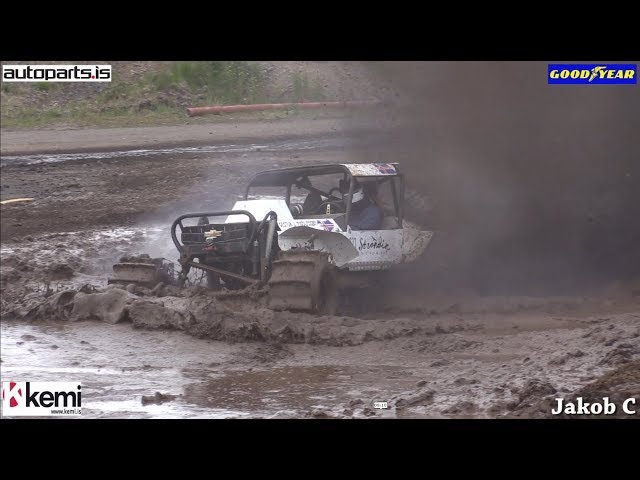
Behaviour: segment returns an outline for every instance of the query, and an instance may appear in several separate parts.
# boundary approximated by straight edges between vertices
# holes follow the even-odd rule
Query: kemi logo
[[[623,85],[633,85],[637,84],[637,65],[633,64],[548,64],[548,84],[569,84],[574,85],[578,84]]]
[[[2,382],[2,417],[35,416],[81,416],[81,384],[77,382]]]

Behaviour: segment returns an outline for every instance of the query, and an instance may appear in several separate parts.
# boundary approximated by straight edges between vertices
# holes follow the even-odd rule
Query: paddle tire
[[[338,296],[335,267],[329,262],[329,255],[323,252],[299,250],[281,251],[277,259],[272,264],[272,272],[268,284],[269,288],[268,305],[270,309],[277,310],[303,311],[329,315],[334,314],[337,308]]]

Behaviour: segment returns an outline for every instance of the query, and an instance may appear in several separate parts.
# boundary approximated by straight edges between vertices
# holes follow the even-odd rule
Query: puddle
[[[2,355],[0,369],[3,381],[76,381],[82,383],[82,418],[153,418],[232,417],[246,415],[241,411],[203,408],[180,401],[184,386],[192,381],[183,374],[183,369],[196,366],[203,368],[212,361],[223,362],[231,352],[229,346],[203,340],[197,340],[177,332],[152,332],[135,330],[129,325],[110,325],[94,322],[83,322],[70,325],[57,324],[31,325],[2,321],[0,334]],[[177,396],[175,400],[160,404],[142,404],[142,396],[152,396],[157,392]]]
[[[297,412],[316,409],[335,410],[337,405],[343,403],[349,399],[346,389],[345,376],[341,376],[339,368],[328,366],[312,366],[308,367],[284,367],[258,371],[244,371],[228,373],[217,378],[188,385],[185,389],[185,398],[193,404],[216,409],[237,409],[253,412],[267,416],[275,411]]]

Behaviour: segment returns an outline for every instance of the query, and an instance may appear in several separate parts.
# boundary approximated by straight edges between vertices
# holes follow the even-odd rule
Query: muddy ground
[[[361,129],[334,131],[330,121],[310,134],[298,135],[283,123],[262,133],[239,124],[242,134],[206,143],[190,140],[187,129],[181,138],[171,137],[180,147],[147,148],[132,152],[121,131],[104,131],[90,153],[79,153],[66,142],[80,132],[48,132],[45,151],[31,150],[33,133],[14,138],[13,151],[6,150],[3,132],[1,199],[33,197],[35,201],[2,205],[2,351],[2,380],[77,380],[83,383],[83,417],[125,417],[226,418],[230,417],[453,418],[549,417],[558,397],[571,401],[576,397],[640,397],[637,374],[640,355],[640,286],[628,282],[560,295],[483,295],[463,289],[428,289],[409,266],[390,276],[384,289],[371,290],[330,318],[266,310],[260,294],[213,296],[195,286],[181,292],[170,288],[126,290],[107,285],[112,265],[122,255],[144,252],[177,260],[167,229],[174,217],[185,212],[227,208],[240,196],[251,174],[267,168],[318,163],[380,161],[399,150],[378,132]],[[414,217],[429,226],[429,199],[409,191]],[[443,276],[437,258],[413,268],[427,269],[430,281]],[[51,148],[52,135],[59,136],[64,149]],[[389,409],[375,409],[373,403],[386,400]]]
[[[2,207],[2,241],[17,235],[28,235],[40,232],[65,231],[102,226],[134,226],[142,220],[161,218],[162,222],[192,209],[230,207],[242,194],[251,176],[259,171],[295,163],[312,165],[319,162],[364,161],[368,156],[369,149],[384,142],[384,136],[371,137],[372,125],[366,122],[350,126],[343,117],[334,119],[236,123],[224,125],[213,124],[191,128],[186,126],[91,130],[12,132],[2,132],[2,182],[0,186],[0,200],[23,197],[35,198],[30,204],[9,204]],[[152,138],[164,142],[162,147],[153,144]],[[348,150],[357,145],[368,145],[362,149]]]

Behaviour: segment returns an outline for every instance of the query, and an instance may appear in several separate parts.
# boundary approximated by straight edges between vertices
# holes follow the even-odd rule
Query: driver
[[[303,214],[312,215],[324,213],[324,209],[330,203],[332,212],[337,206],[339,212],[345,209],[338,204],[342,203],[337,199],[342,198],[342,192],[340,192],[339,196],[332,195],[333,189],[328,196],[324,191],[322,195],[318,190],[312,190],[312,185],[307,176],[302,179],[300,179],[295,183],[296,187],[310,190],[306,197],[301,207],[300,211],[297,209],[291,213]],[[323,196],[327,198],[325,201]]]
[[[314,191],[311,191],[306,197],[304,202],[302,206],[304,212],[308,214],[313,214],[320,207],[322,203],[322,199],[321,195]]]
[[[350,219],[349,224],[352,230],[375,230],[379,229],[382,223],[382,212],[377,201],[377,185],[374,183],[367,183],[362,186],[357,183],[354,186]],[[345,194],[343,198],[347,199],[349,194]]]
[[[322,198],[318,192],[311,190],[312,184],[308,177],[304,176],[297,179],[293,184],[299,189],[303,189],[308,191],[304,201],[302,204],[290,204],[290,210],[294,218],[298,218],[299,216],[304,214],[311,215],[319,208],[322,203]]]

